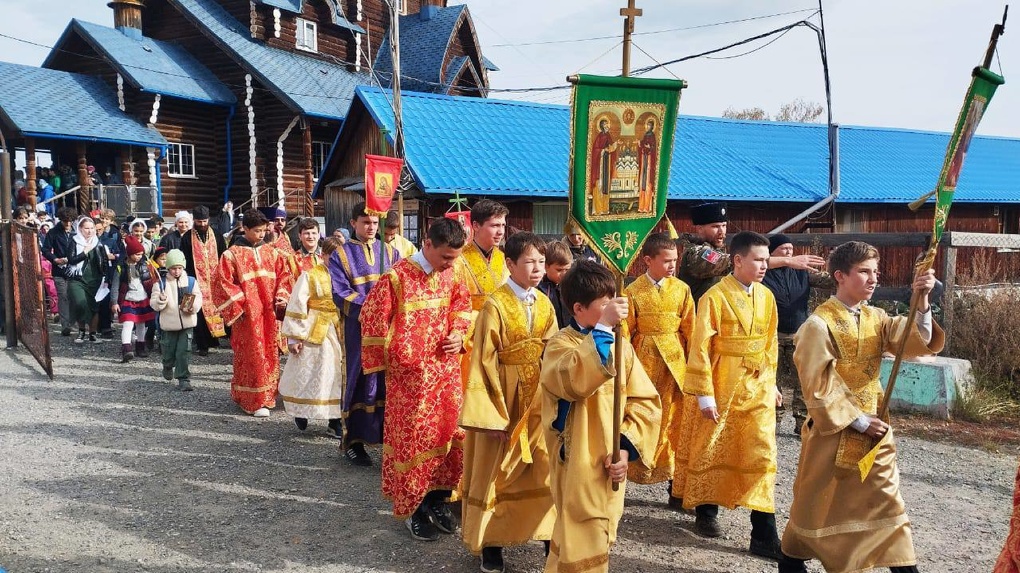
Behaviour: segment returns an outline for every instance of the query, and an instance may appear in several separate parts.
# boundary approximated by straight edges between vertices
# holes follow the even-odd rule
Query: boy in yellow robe
[[[796,333],[794,357],[809,414],[802,430],[802,444],[790,516],[783,538],[779,572],[806,573],[805,560],[817,557],[829,573],[844,573],[888,566],[893,573],[917,573],[910,523],[899,490],[895,443],[888,423],[876,416],[883,390],[878,380],[883,352],[894,352],[906,325],[906,317],[890,318],[883,310],[866,305],[878,284],[878,251],[864,242],[849,242],[832,251],[828,264],[829,273],[837,283],[836,295],[817,308]],[[935,284],[933,270],[915,277],[912,290],[922,293],[916,325],[911,325],[904,357],[940,352],[944,344],[944,333],[931,319],[928,294]],[[857,463],[876,443],[881,444],[873,467],[862,482]]]
[[[695,532],[706,537],[718,537],[723,534],[717,519],[719,504],[731,509],[739,506],[750,509],[752,526],[750,552],[757,555],[778,560],[780,552],[774,512],[774,489],[776,473],[775,408],[781,397],[776,385],[778,315],[773,295],[761,282],[768,266],[769,240],[760,234],[744,231],[734,236],[730,246],[733,272],[705,292],[699,303],[685,382],[685,392],[696,395],[701,416],[692,429],[683,500],[685,506],[696,510]]]
[[[507,282],[493,293],[482,308],[475,326],[474,341],[460,424],[466,431],[462,488],[462,534],[465,545],[472,554],[481,555],[481,570],[486,573],[501,573],[504,569],[502,547],[525,544],[530,540],[550,540],[555,517],[549,484],[549,462],[541,431],[541,409],[536,398],[542,354],[546,343],[558,330],[555,312],[550,300],[536,288],[545,272],[545,243],[533,233],[519,232],[506,241],[505,253],[510,276]]]
[[[622,516],[628,463],[652,459],[657,445],[662,405],[655,389],[626,339],[622,343],[623,351],[620,362],[615,362],[611,353],[615,337],[611,329],[627,318],[627,298],[616,298],[616,279],[610,271],[593,261],[580,260],[560,282],[564,302],[573,315],[572,324],[554,335],[547,344],[540,377],[542,397],[542,425],[551,466],[551,485],[556,517],[545,573],[609,572],[609,548],[615,540],[618,522]],[[622,412],[620,462],[612,463],[614,387],[617,369],[622,369]],[[618,491],[612,491],[610,481],[620,484]]]
[[[677,509],[682,508],[682,500],[671,494],[675,468],[676,449],[685,447],[681,434],[683,395],[681,387],[685,376],[689,340],[693,330],[695,318],[694,300],[689,287],[674,276],[678,258],[677,244],[665,234],[652,234],[646,241],[642,249],[642,258],[647,267],[647,272],[638,278],[625,289],[629,310],[626,324],[636,355],[658,391],[662,404],[662,420],[655,457],[643,463],[631,465],[628,477],[631,481],[642,484],[660,483],[668,480],[669,505]]]

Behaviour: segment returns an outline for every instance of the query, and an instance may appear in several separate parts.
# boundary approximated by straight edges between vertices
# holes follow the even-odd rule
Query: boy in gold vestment
[[[571,325],[555,334],[547,344],[541,371],[542,426],[550,459],[552,496],[557,510],[551,545],[545,568],[546,573],[608,572],[609,548],[615,540],[618,523],[622,515],[628,463],[652,459],[658,442],[661,411],[660,399],[627,340],[622,341],[622,359],[615,364],[610,353],[615,338],[611,328],[627,317],[626,298],[616,298],[615,278],[610,271],[593,261],[580,260],[563,279],[561,285],[564,302],[574,315]],[[622,390],[623,407],[620,461],[612,464],[614,387],[617,368],[622,369]],[[621,484],[618,491],[613,492],[609,481]]]
[[[736,234],[730,246],[734,272],[706,291],[699,302],[684,390],[696,396],[701,415],[690,433],[689,457],[685,474],[684,507],[696,507],[695,531],[708,538],[723,535],[717,519],[719,504],[731,509],[739,506],[750,509],[752,525],[750,551],[758,556],[779,559],[780,551],[774,512],[774,489],[776,473],[775,408],[782,395],[777,392],[775,377],[777,358],[777,312],[774,297],[761,283],[768,265],[769,239],[759,234],[747,231]]]
[[[531,539],[548,541],[551,537],[554,515],[549,482],[548,455],[541,437],[541,410],[536,395],[539,379],[541,357],[546,343],[558,330],[553,304],[536,287],[544,275],[545,245],[541,238],[529,232],[519,232],[506,241],[505,253],[510,275],[508,281],[491,295],[482,308],[475,326],[474,342],[460,422],[466,432],[462,486],[462,536],[468,550],[481,556],[481,570],[486,573],[500,573],[504,570],[502,547],[525,544]]]
[[[889,318],[883,310],[866,305],[878,283],[878,251],[863,242],[849,242],[835,249],[830,256],[827,269],[837,283],[836,295],[818,307],[796,334],[794,357],[809,415],[802,431],[802,445],[789,520],[783,538],[779,572],[806,573],[805,560],[817,557],[829,573],[845,573],[887,566],[895,573],[917,573],[910,525],[898,487],[897,453],[890,426],[876,415],[883,391],[878,379],[883,352],[893,351],[907,325],[905,317]],[[941,351],[945,334],[931,319],[928,294],[936,282],[931,270],[916,277],[912,288],[921,295],[916,324],[911,326],[904,357]],[[873,467],[862,482],[857,463],[877,443],[881,445]]]
[[[681,388],[685,375],[689,340],[693,330],[695,317],[694,301],[690,289],[685,283],[674,277],[678,256],[677,245],[666,234],[652,234],[646,241],[642,249],[642,257],[648,272],[638,278],[625,289],[629,311],[626,323],[636,355],[658,391],[662,404],[662,422],[654,458],[630,466],[628,476],[629,480],[642,484],[651,484],[669,481],[669,505],[677,509],[682,508],[682,500],[671,495],[676,449],[686,447],[681,435],[683,396]]]

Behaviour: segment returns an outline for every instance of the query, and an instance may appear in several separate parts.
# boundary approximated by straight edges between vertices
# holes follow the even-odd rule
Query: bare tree
[[[791,102],[782,105],[774,117],[770,117],[761,107],[753,107],[740,110],[736,110],[731,107],[726,109],[722,114],[723,118],[752,120],[808,123],[815,122],[825,111],[824,106],[811,102],[807,102],[799,98]]]

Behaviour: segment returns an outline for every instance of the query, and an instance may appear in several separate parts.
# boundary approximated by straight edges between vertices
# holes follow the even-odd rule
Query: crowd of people
[[[939,352],[945,336],[931,316],[928,294],[936,283],[932,271],[917,276],[912,287],[921,300],[914,325],[867,304],[878,282],[879,252],[863,242],[845,243],[825,258],[795,254],[787,236],[739,232],[726,247],[726,205],[711,202],[691,209],[694,232],[677,238],[653,233],[640,248],[645,272],[617,293],[616,279],[586,244],[577,225],[569,225],[562,240],[548,241],[523,230],[508,235],[506,206],[484,198],[473,205],[469,225],[444,217],[430,223],[420,249],[402,236],[395,212],[381,219],[358,203],[348,226],[323,239],[315,219],[291,219],[296,241],[289,238],[287,213],[276,207],[246,210],[235,225],[229,205],[214,217],[204,205],[175,215],[173,228],[165,233],[162,220],[132,219],[119,228],[108,210],[80,216],[67,207],[57,213],[58,223],[42,235],[42,255],[51,268],[61,332],[78,343],[99,342],[121,322],[121,361],[146,356],[158,332],[164,378],[190,392],[192,347],[201,357],[227,336],[234,353],[230,397],[247,415],[270,418],[279,401],[300,432],[320,421],[340,440],[340,454],[352,465],[373,466],[372,446],[380,446],[382,492],[415,540],[430,541],[458,532],[484,573],[504,572],[503,547],[543,541],[547,572],[606,571],[624,506],[626,483],[663,484],[663,507],[694,514],[694,531],[707,539],[723,536],[719,508],[750,510],[749,553],[776,561],[782,573],[807,572],[805,562],[815,558],[831,573],[887,567],[895,573],[917,572],[911,527],[900,492],[893,430],[879,415],[879,364],[897,332],[908,331],[907,356]],[[789,521],[781,536],[775,519],[776,433],[784,407],[783,387],[791,389],[796,433],[803,439]],[[812,287],[830,290],[832,297],[809,313],[807,302]],[[857,462],[875,447],[874,465],[863,477]],[[614,411],[614,387],[621,394],[621,412]],[[619,447],[614,445],[614,421],[619,423]]]

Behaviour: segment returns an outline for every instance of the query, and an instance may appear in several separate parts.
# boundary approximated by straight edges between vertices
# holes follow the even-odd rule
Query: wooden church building
[[[49,150],[64,163],[88,164],[117,173],[125,184],[158,187],[161,197],[160,211],[167,212],[230,200],[237,206],[263,206],[284,201],[289,214],[322,214],[310,196],[359,85],[389,86],[392,70],[387,34],[391,18],[386,0],[112,0],[112,27],[73,19],[43,64],[49,79],[69,83],[91,82],[88,90],[107,112],[147,135],[133,142],[114,137],[67,138],[60,133],[23,130],[5,119],[4,106],[16,104],[0,92],[0,126],[17,147]],[[488,71],[495,68],[483,57],[467,6],[447,6],[446,0],[401,0],[400,7],[401,77],[418,91],[485,97],[488,87]],[[76,122],[73,106],[68,106],[67,126]]]

